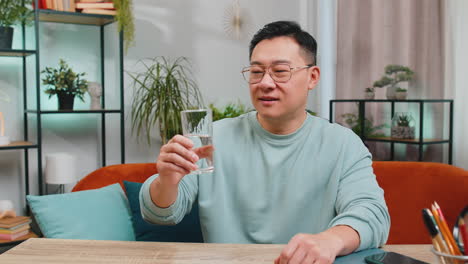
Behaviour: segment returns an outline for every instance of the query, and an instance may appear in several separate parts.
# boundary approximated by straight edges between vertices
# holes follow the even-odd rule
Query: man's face
[[[273,80],[267,71],[260,82],[249,85],[251,98],[253,105],[258,112],[260,118],[267,120],[269,119],[277,121],[294,119],[303,117],[307,101],[308,91],[313,89],[318,82],[320,73],[318,67],[315,66],[310,68],[292,70],[292,75],[290,80],[284,83],[278,83]],[[300,47],[295,40],[289,37],[275,37],[277,38],[263,40],[257,44],[252,53],[251,60],[251,65],[256,64],[263,65],[267,67],[274,63],[289,63],[291,68],[306,66],[312,62],[305,59],[301,52]]]

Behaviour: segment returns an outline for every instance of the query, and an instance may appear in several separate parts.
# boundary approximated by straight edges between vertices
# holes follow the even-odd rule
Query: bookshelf
[[[418,149],[418,161],[423,161],[423,147],[427,145],[440,144],[448,144],[448,164],[452,164],[453,158],[453,100],[445,99],[421,99],[399,100],[383,100],[347,99],[338,99],[336,100],[330,100],[329,109],[330,112],[329,121],[334,123],[335,117],[335,105],[341,103],[356,103],[358,106],[358,115],[360,122],[360,128],[361,134],[359,135],[364,142],[385,142],[390,143],[390,156],[389,160],[395,160],[395,143],[417,145]],[[386,136],[382,137],[367,137],[364,135],[365,127],[366,105],[371,103],[386,104],[390,104],[391,118],[393,118],[395,114],[396,105],[401,104],[417,104],[419,111],[419,122],[415,125],[419,127],[419,135],[416,135],[416,139],[399,139]],[[424,134],[424,116],[425,106],[428,104],[434,104],[437,103],[448,105],[448,120],[448,138],[426,138]],[[391,123],[391,119],[387,121]]]
[[[19,150],[24,152],[24,195],[30,194],[29,181],[30,177],[29,172],[30,165],[36,166],[29,157],[31,149],[37,151],[37,173],[38,191],[40,195],[44,194],[45,188],[43,176],[43,156],[44,144],[42,131],[44,127],[43,119],[44,115],[97,115],[100,119],[100,127],[101,143],[100,149],[101,165],[106,166],[107,151],[106,147],[106,116],[110,114],[118,116],[120,131],[120,162],[125,164],[125,148],[123,78],[123,32],[118,32],[119,47],[116,56],[120,66],[117,77],[120,84],[112,87],[108,90],[119,95],[117,108],[107,109],[105,93],[107,87],[105,82],[106,70],[104,60],[106,45],[104,38],[105,27],[115,22],[114,17],[109,15],[89,14],[42,9],[37,8],[39,0],[35,2],[33,33],[35,45],[35,49],[26,49],[26,34],[25,25],[22,25],[22,44],[20,49],[0,49],[0,57],[16,57],[22,61],[22,74],[23,78],[22,101],[23,115],[23,139],[0,147],[0,151],[7,150]],[[45,96],[41,88],[41,76],[40,71],[45,66],[41,64],[41,50],[40,41],[44,33],[39,32],[41,23],[53,23],[82,25],[87,27],[92,26],[98,31],[98,37],[95,41],[99,43],[99,49],[101,78],[100,83],[102,87],[101,110],[69,110],[63,111],[42,109],[40,97]],[[27,83],[26,76],[27,63],[34,64],[34,69],[36,73],[34,81]],[[35,137],[31,138],[28,131],[32,129],[35,130]],[[76,43],[63,43],[63,45],[76,45]],[[27,61],[25,57],[34,57]],[[28,97],[29,94],[34,94],[33,98]],[[54,30],[61,30],[57,26]],[[33,120],[31,125],[29,120]]]

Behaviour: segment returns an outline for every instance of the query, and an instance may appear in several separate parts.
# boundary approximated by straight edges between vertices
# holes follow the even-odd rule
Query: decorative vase
[[[14,29],[11,27],[6,27],[0,26],[0,49],[12,49],[12,45],[13,33]]]
[[[390,86],[388,87],[387,87],[386,91],[386,95],[387,99],[392,100],[396,99],[396,90],[400,88],[395,86]]]
[[[396,99],[399,100],[406,100],[407,98],[407,91],[397,91],[395,94]]]
[[[91,100],[91,104],[90,109],[93,110],[100,110],[101,108],[101,102],[100,98],[102,95],[102,87],[99,83],[95,82],[89,82],[88,85],[88,92],[90,95]]]
[[[59,93],[57,94],[58,98],[58,109],[61,110],[73,110],[75,95],[73,94],[66,93],[62,92],[64,93]]]
[[[397,112],[392,119],[391,133],[391,137],[393,138],[400,139],[414,139],[415,137],[415,123],[414,119],[410,113],[406,112]]]
[[[375,98],[375,92],[365,92],[365,99],[367,100],[371,100]]]

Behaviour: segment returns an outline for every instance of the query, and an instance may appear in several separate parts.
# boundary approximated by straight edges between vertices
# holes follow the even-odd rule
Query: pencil
[[[458,224],[459,231],[459,235],[461,236],[463,242],[464,250],[464,254],[467,255],[468,255],[468,230],[465,223],[464,219],[460,218]]]
[[[436,224],[433,216],[430,210],[426,208],[425,207],[422,211],[423,220],[426,227],[430,235],[435,249],[440,252],[449,254],[450,253],[444,241]]]
[[[448,226],[441,210],[441,209],[437,203],[438,202],[434,202],[434,206],[438,214],[438,217],[440,221],[439,226],[441,229],[442,233],[448,244],[452,246],[454,252],[452,253],[455,255],[462,255],[458,247]]]
[[[435,222],[433,218],[432,214],[430,210],[426,208],[425,207],[422,211],[422,215],[424,223],[431,237],[432,243],[435,249],[439,252],[450,254],[443,240]],[[444,258],[440,258],[442,264],[447,264]]]
[[[434,217],[436,223],[438,227],[443,239],[447,246],[448,250],[448,254],[455,255],[455,251],[452,244],[451,245],[448,239],[448,236],[442,228],[441,223],[438,212],[434,206],[433,204],[431,207],[431,210]]]

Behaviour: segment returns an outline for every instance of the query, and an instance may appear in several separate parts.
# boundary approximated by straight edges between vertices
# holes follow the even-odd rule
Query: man
[[[349,254],[354,251],[382,245],[387,239],[389,227],[389,217],[382,190],[377,184],[371,165],[371,155],[360,140],[351,130],[309,115],[305,111],[308,91],[314,89],[319,80],[320,71],[316,64],[316,43],[314,38],[293,22],[279,21],[267,25],[255,34],[250,46],[250,65],[242,71],[249,84],[251,100],[256,110],[237,118],[220,120],[214,124],[214,173],[198,175],[190,174],[196,167],[195,163],[200,157],[197,149],[193,150],[191,141],[181,136],[176,136],[163,146],[157,161],[158,174],[148,179],[141,190],[142,212],[147,221],[163,224],[176,224],[189,212],[194,202],[198,199],[201,226],[205,242],[228,243],[288,243],[274,263],[332,263],[336,256]]]

